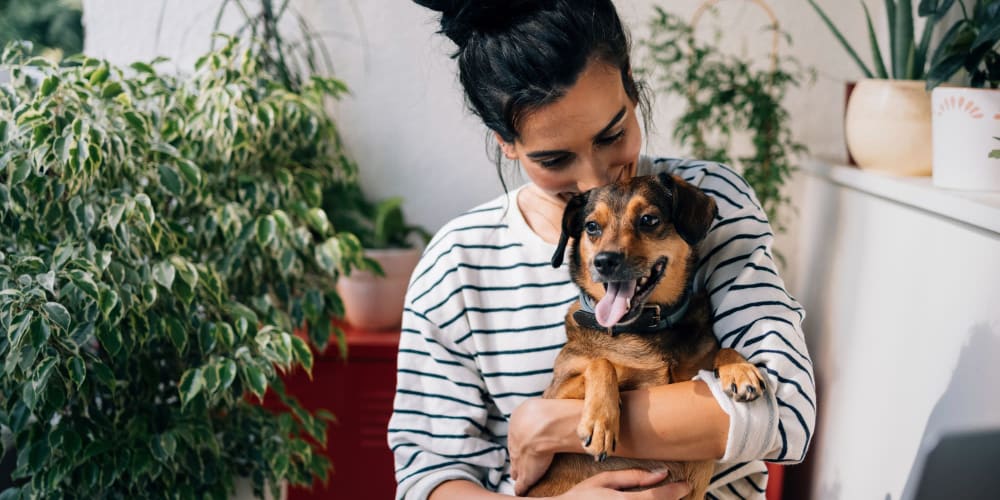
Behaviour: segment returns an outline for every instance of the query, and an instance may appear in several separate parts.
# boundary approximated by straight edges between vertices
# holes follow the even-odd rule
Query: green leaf
[[[173,266],[182,280],[189,285],[192,290],[197,286],[198,280],[198,275],[197,268],[186,259],[184,257],[177,255],[170,256],[170,262]]]
[[[117,203],[109,207],[106,218],[108,227],[113,231],[116,230],[123,216],[126,209],[126,205]]]
[[[117,385],[115,377],[113,373],[109,367],[100,361],[94,361],[91,366],[89,373],[92,373],[98,381],[109,389],[113,391],[117,388]]]
[[[202,181],[202,173],[200,168],[194,163],[185,159],[181,159],[178,164],[182,174],[188,183],[196,187],[201,185]]]
[[[262,400],[267,388],[267,380],[261,369],[254,365],[250,364],[247,364],[242,367],[243,374],[250,389],[258,398]]]
[[[42,84],[40,88],[40,92],[41,96],[46,97],[50,95],[58,88],[60,81],[59,77],[55,75],[50,75],[44,79]]]
[[[75,385],[77,389],[80,389],[86,378],[86,365],[80,357],[75,356],[67,360],[67,370],[71,380]]]
[[[229,388],[235,379],[237,372],[237,364],[231,359],[226,358],[220,362],[218,366],[220,385],[220,390],[225,390]]]
[[[325,212],[320,208],[310,208],[306,214],[306,220],[311,227],[322,235],[326,235],[331,231],[332,227]]]
[[[13,187],[23,182],[30,174],[32,170],[30,162],[26,160],[21,160],[15,167],[10,177],[10,185]]]
[[[216,365],[211,365],[203,368],[201,372],[204,378],[204,390],[207,395],[211,395],[219,391],[221,380],[218,369]]]
[[[808,0],[810,4],[837,39],[862,71],[867,78],[873,78],[872,73],[860,58],[857,53],[840,31],[833,23],[823,10],[819,6],[815,0]]]
[[[159,180],[161,185],[171,194],[178,197],[182,196],[183,190],[181,180],[176,170],[169,166],[161,163],[158,170],[159,172]]]
[[[869,41],[875,66],[875,76],[878,78],[887,79],[888,75],[887,70],[883,62],[883,57],[878,42],[875,31],[867,5],[862,1],[861,3],[865,14],[869,37]]]
[[[997,150],[993,150],[989,153],[988,157],[992,159],[1000,159],[1000,149],[995,149]]]
[[[172,432],[164,432],[157,437],[152,443],[152,452],[154,457],[158,460],[166,464],[170,464],[176,452],[176,438],[174,437]]]
[[[55,285],[55,273],[51,271],[36,275],[35,279],[39,284],[43,288],[51,293],[55,293],[54,289]]]
[[[123,89],[121,83],[115,81],[107,83],[103,88],[101,92],[101,97],[106,99],[110,99],[115,97],[122,93]]]
[[[148,129],[145,119],[140,115],[133,111],[128,111],[124,113],[125,120],[142,135],[146,134]]]
[[[330,237],[315,248],[315,258],[321,269],[330,275],[334,275],[340,265],[342,257],[337,237]]]
[[[200,367],[193,369],[188,369],[182,376],[178,388],[182,403],[184,407],[203,389],[205,381]]]
[[[92,72],[89,79],[89,83],[91,87],[96,87],[106,81],[109,75],[109,70],[107,66],[102,65]]]
[[[98,328],[97,333],[97,337],[100,342],[102,347],[113,356],[117,354],[121,350],[122,344],[121,330],[114,327],[109,328]]]
[[[311,350],[306,342],[298,336],[292,336],[291,340],[295,358],[304,368],[309,373],[311,378],[311,373],[313,365],[313,355]]]
[[[70,281],[85,294],[95,301],[98,301],[100,297],[98,286],[94,280],[91,273],[89,272],[78,270],[69,271]]]
[[[164,329],[173,344],[180,352],[184,352],[187,342],[187,336],[185,327],[177,318],[169,317],[164,320]]]
[[[106,288],[102,290],[99,302],[100,309],[103,314],[105,319],[111,319],[111,314],[119,303],[119,297],[117,292],[110,288]]]
[[[68,331],[70,326],[71,318],[69,311],[61,304],[54,302],[48,302],[43,305],[43,308],[49,319],[63,330]]]
[[[144,193],[141,193],[135,196],[136,207],[139,209],[140,215],[146,225],[151,227],[155,221],[155,211],[149,196]]]
[[[170,262],[162,261],[153,266],[153,277],[155,281],[167,290],[170,290],[175,277],[175,268]]]
[[[256,231],[257,241],[261,247],[266,247],[275,240],[277,224],[275,217],[268,215],[257,219]]]

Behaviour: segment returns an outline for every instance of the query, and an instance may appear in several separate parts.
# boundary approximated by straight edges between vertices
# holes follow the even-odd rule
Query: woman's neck
[[[533,184],[529,184],[518,192],[517,201],[518,205],[530,229],[548,243],[556,244],[561,234],[561,226],[562,216],[565,206],[565,202],[559,198],[546,193]]]

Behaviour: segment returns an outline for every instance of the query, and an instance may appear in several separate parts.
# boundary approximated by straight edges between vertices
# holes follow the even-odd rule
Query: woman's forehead
[[[534,149],[561,149],[568,148],[579,142],[588,143],[607,126],[625,106],[629,112],[634,107],[626,94],[619,70],[605,63],[594,61],[587,65],[575,84],[558,100],[528,113],[521,121],[518,141],[524,147]]]

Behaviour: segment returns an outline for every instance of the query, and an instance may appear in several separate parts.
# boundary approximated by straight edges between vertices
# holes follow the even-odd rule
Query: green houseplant
[[[423,245],[432,237],[424,228],[407,223],[402,208],[403,198],[391,197],[374,203],[366,198],[357,184],[341,183],[330,187],[324,197],[327,213],[334,225],[359,237],[369,269],[359,269],[339,278],[336,287],[344,302],[345,318],[350,325],[367,330],[390,330],[400,325],[405,293],[410,275],[419,260]]]
[[[915,36],[913,5],[910,0],[884,0],[885,12],[890,43],[886,52],[879,46],[868,6],[862,1],[874,70],[869,69],[848,41],[815,0],[809,0],[810,4],[861,70],[865,78],[854,85],[848,100],[845,122],[845,136],[848,148],[859,167],[899,175],[929,175],[931,171],[931,125],[930,96],[926,91],[927,57],[936,24],[946,9],[928,17],[918,42]],[[883,52],[888,54],[883,62]]]
[[[995,125],[1000,118],[1000,0],[980,0],[968,5],[962,1],[957,2],[962,16],[946,31],[931,60],[926,87],[932,89],[933,181],[936,186],[953,189],[1000,191],[1000,161],[995,153]],[[920,6],[920,15],[934,16],[944,12],[956,2],[924,0]],[[950,80],[958,85],[940,85]]]
[[[680,143],[690,146],[693,157],[730,164],[741,169],[774,227],[779,230],[783,227],[780,208],[789,201],[782,193],[782,188],[793,169],[795,156],[806,151],[805,146],[795,140],[788,123],[788,113],[782,102],[787,91],[810,77],[811,72],[800,65],[794,58],[773,56],[772,65],[766,69],[758,69],[751,60],[721,53],[715,46],[696,40],[691,24],[656,6],[656,14],[650,21],[651,33],[649,38],[640,42],[646,51],[642,71],[652,77],[657,89],[685,99],[685,108],[674,126],[673,135]],[[739,131],[749,131],[752,149],[748,154],[737,154],[734,144],[734,135]]]
[[[159,74],[151,64],[136,63],[127,71],[94,59],[73,57],[58,67],[25,55],[31,48],[23,44],[8,47],[0,63],[11,69],[12,83],[0,86],[0,332],[0,356],[5,374],[0,379],[0,424],[13,432],[20,486],[3,493],[3,498],[136,498],[158,491],[166,496],[227,498],[236,476],[250,477],[259,496],[267,484],[275,494],[281,480],[307,485],[314,477],[325,478],[330,465],[321,452],[329,413],[310,414],[284,393],[279,372],[299,365],[310,371],[313,357],[308,344],[293,334],[294,328],[307,327],[311,341],[324,348],[333,333],[328,318],[342,313],[339,298],[328,286],[329,279],[361,262],[361,243],[350,234],[336,233],[322,209],[324,186],[353,177],[353,167],[342,154],[335,126],[323,108],[323,99],[340,95],[344,86],[333,79],[311,77],[295,92],[262,71],[252,45],[229,38],[220,49],[203,56],[189,79]],[[271,412],[249,400],[248,393],[261,397],[270,386],[292,412]]]

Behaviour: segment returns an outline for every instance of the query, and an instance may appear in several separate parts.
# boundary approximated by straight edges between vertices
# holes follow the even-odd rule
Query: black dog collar
[[[624,323],[619,323],[611,327],[602,326],[596,319],[593,300],[581,290],[580,297],[580,309],[573,314],[574,319],[580,326],[596,330],[606,330],[613,336],[623,333],[634,333],[641,334],[658,332],[675,325],[684,317],[690,304],[691,290],[690,286],[685,289],[681,300],[676,305],[665,310],[658,304],[644,305],[640,313],[633,318]]]

